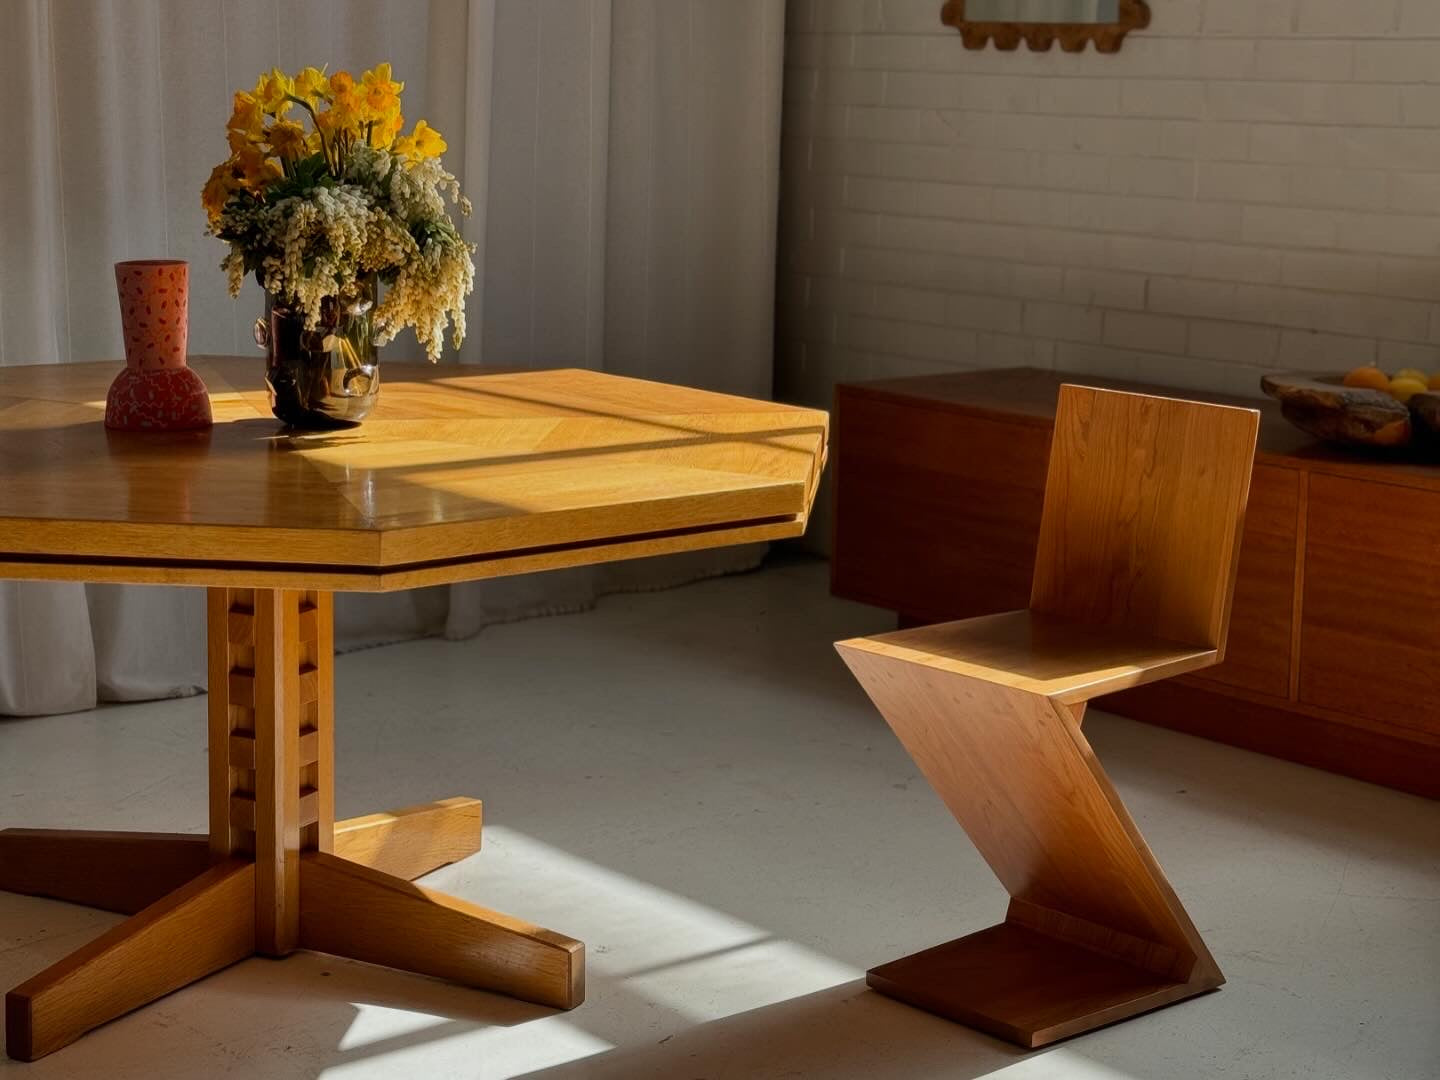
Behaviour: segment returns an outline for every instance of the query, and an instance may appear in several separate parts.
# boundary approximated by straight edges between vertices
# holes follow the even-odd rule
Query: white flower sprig
[[[444,141],[421,120],[412,135],[400,136],[399,84],[390,79],[389,65],[380,65],[357,82],[341,72],[332,77],[310,67],[292,79],[277,71],[261,77],[254,94],[238,93],[229,129],[233,156],[214,171],[204,194],[212,234],[230,243],[222,263],[232,297],[238,295],[247,272],[282,304],[303,314],[307,330],[318,328],[327,298],[353,299],[377,281],[384,289],[373,314],[376,342],[382,345],[410,326],[431,360],[439,359],[447,327],[457,349],[466,334],[465,299],[473,289],[473,246],[464,240],[450,216],[450,204],[466,216],[472,210],[455,177],[441,166]],[[285,117],[292,104],[299,104],[317,124],[313,133]]]

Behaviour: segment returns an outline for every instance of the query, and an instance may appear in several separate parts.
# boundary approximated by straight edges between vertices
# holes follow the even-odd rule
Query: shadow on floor
[[[666,1080],[683,1077],[687,1080],[755,1080],[773,1077],[823,1077],[833,1080],[884,1078],[891,1080],[942,1075],[949,1080],[967,1080],[987,1076],[1024,1058],[1035,1056],[956,1024],[949,1023],[874,993],[860,980],[695,1026],[650,1045],[626,1048],[527,1074],[527,1078],[606,1080]]]
[[[241,1063],[264,1062],[263,1075],[288,1080],[315,1080],[330,1071],[483,1030],[513,1028],[555,1014],[550,1009],[406,973],[303,951],[277,961],[255,956],[99,1028],[35,1063],[22,1064],[0,1056],[0,1074],[28,1080],[113,1080],[143,1077],[147,1080],[193,1080],[197,1076],[230,1075],[217,1066],[227,1059],[237,1066],[236,1076],[249,1075]],[[11,948],[0,938],[0,981],[6,990],[62,958],[120,918],[71,905],[0,893],[0,925],[8,932],[41,917],[49,930],[42,939]],[[137,1030],[157,1024],[164,1030],[163,1043],[136,1037]]]

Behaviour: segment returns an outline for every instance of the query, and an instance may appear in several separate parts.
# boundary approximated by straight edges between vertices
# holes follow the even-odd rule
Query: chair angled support
[[[1086,702],[1095,696],[1209,666],[1222,657],[1258,423],[1255,411],[1068,386],[1060,394],[1030,609],[838,643],[841,656],[1012,897],[1004,923],[870,970],[867,982],[881,992],[1031,1049],[1215,989],[1224,978],[1080,730]]]

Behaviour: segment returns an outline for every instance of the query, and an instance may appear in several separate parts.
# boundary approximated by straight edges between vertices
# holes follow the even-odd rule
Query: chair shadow
[[[645,1046],[627,1047],[523,1075],[548,1080],[634,1080],[726,1076],[757,1080],[812,1076],[835,1080],[945,1076],[949,1080],[967,1080],[987,1076],[1021,1060],[1038,1056],[879,995],[858,980],[797,998],[700,1024]]]
[[[648,1045],[636,1045],[524,1074],[529,1077],[633,1080],[728,1076],[757,1080],[782,1077],[823,1076],[831,1080],[944,1076],[951,1080],[972,1080],[1035,1056],[1035,1051],[1025,1051],[879,995],[859,980],[702,1024]]]

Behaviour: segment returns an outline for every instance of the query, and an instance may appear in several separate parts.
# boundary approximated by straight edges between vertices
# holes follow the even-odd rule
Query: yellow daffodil
[[[447,148],[447,144],[437,131],[429,126],[426,121],[420,120],[410,135],[400,137],[395,140],[392,152],[403,157],[410,163],[417,163],[428,158],[439,157]]]
[[[366,92],[376,87],[381,88],[392,94],[397,95],[404,90],[404,82],[393,81],[391,65],[385,62],[362,74],[361,85]]]
[[[317,69],[312,66],[303,69],[294,79],[294,92],[296,96],[314,105],[317,100],[327,97],[330,92],[330,80],[325,74],[323,69]]]
[[[306,135],[302,125],[293,121],[283,120],[275,123],[266,131],[266,138],[275,154],[282,159],[293,159],[301,156],[304,151]]]
[[[421,158],[435,158],[441,156],[448,148],[445,141],[438,131],[432,128],[423,119],[418,121],[413,134],[416,150]]]
[[[336,72],[330,79],[331,107],[327,111],[319,114],[319,121],[328,138],[343,130],[357,126],[360,121],[360,103],[356,90],[356,84],[347,71]]]
[[[232,153],[238,153],[242,148],[253,144],[261,138],[261,133],[253,133],[237,128],[228,128],[227,133],[227,142]]]
[[[235,163],[233,158],[214,167],[202,191],[202,204],[206,212],[209,223],[213,226],[218,220],[232,193],[240,187],[235,174]]]
[[[361,118],[365,123],[389,124],[400,109],[400,101],[399,96],[377,87],[367,91],[361,100]]]
[[[316,119],[318,128],[331,143],[341,141],[347,132],[352,132],[358,120],[350,102],[342,95],[336,99],[331,108],[318,113]]]
[[[258,147],[247,146],[236,154],[235,163],[241,174],[243,185],[253,192],[259,192],[273,180],[281,178],[283,174],[280,166]]]
[[[295,93],[295,85],[288,75],[274,67],[270,73],[260,76],[254,91],[254,95],[263,111],[268,115],[280,117],[286,113],[292,104],[288,97]]]
[[[227,124],[227,140],[232,153],[239,151],[241,147],[259,140],[262,134],[263,113],[259,104],[253,96],[242,91],[234,94],[233,113]]]
[[[357,93],[361,107],[361,119],[368,124],[384,125],[392,122],[394,115],[400,111],[400,94],[405,84],[392,80],[390,63],[382,63],[372,70],[364,72]]]
[[[234,94],[232,115],[227,124],[227,128],[248,133],[259,133],[263,120],[263,112],[258,101],[254,96],[243,91],[238,91]]]
[[[370,125],[369,145],[375,149],[386,150],[391,150],[396,138],[404,123],[403,115],[397,109],[388,116]]]

